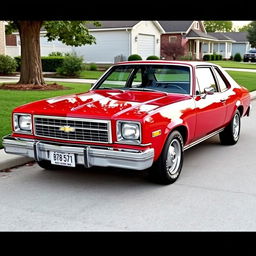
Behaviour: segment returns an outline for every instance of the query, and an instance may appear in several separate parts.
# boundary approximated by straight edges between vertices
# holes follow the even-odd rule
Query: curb
[[[22,156],[10,154],[5,153],[4,149],[1,149],[0,152],[0,171],[11,168],[21,165],[23,165],[34,160],[34,159]]]
[[[34,160],[35,159],[26,157],[10,154],[5,153],[4,149],[1,149],[0,152],[0,171],[3,170],[15,167],[21,165],[23,165],[29,162],[34,161]],[[250,92],[251,100],[255,100],[256,98],[256,91],[252,91],[254,92]]]

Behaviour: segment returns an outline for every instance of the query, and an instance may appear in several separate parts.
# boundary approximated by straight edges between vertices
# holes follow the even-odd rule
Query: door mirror
[[[216,90],[212,87],[209,87],[204,89],[204,93],[207,95],[213,95],[215,91]]]

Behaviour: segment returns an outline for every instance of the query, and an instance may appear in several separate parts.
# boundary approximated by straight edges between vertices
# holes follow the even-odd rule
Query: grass
[[[256,89],[256,72],[250,72],[232,71],[227,71],[231,76],[238,84],[243,86],[247,88],[250,91],[255,91]]]
[[[81,72],[79,76],[79,78],[86,79],[97,79],[105,72],[101,71],[93,71],[85,70]]]
[[[0,133],[0,149],[2,146],[2,138],[3,136],[11,133],[11,114],[13,109],[18,106],[25,104],[29,102],[35,101],[46,98],[50,98],[56,96],[71,94],[76,93],[85,92],[89,90],[91,84],[74,83],[59,82],[59,83],[72,89],[53,91],[22,91],[4,90],[0,90],[0,122],[1,126]]]
[[[246,63],[242,62],[230,61],[226,60],[228,61],[210,61],[208,62],[214,63],[224,68],[232,68],[249,69],[256,69],[256,63]]]

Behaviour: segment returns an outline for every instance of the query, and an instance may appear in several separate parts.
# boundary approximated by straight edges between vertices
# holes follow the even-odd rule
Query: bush
[[[51,57],[41,57],[42,63],[42,68],[44,72],[56,72],[58,68],[62,66],[64,61],[65,57],[51,56],[53,57],[49,56]]]
[[[84,66],[83,63],[83,57],[79,57],[74,53],[67,56],[64,58],[62,66],[57,68],[57,73],[62,74],[60,75],[71,76],[76,76],[82,71]]]
[[[236,53],[234,56],[234,61],[241,62],[242,60],[241,54],[240,53]]]
[[[159,60],[160,58],[158,56],[152,55],[150,56],[148,56],[146,60]]]
[[[131,61],[142,60],[142,57],[140,55],[136,54],[133,54],[128,57],[128,61]]]
[[[203,60],[205,61],[209,61],[210,60],[210,56],[212,55],[206,54],[203,56]]]
[[[95,63],[91,63],[89,66],[89,70],[92,71],[97,71],[97,65]]]
[[[7,55],[0,55],[0,73],[3,74],[9,74],[15,72],[17,67],[17,63],[14,58],[11,57]]]
[[[56,72],[57,68],[62,66],[63,62],[65,57],[57,56],[49,56],[47,57],[41,57],[42,65],[42,70],[45,72]],[[19,72],[20,71],[21,61],[21,57],[19,56],[20,57],[15,57],[15,59],[17,63],[17,69],[15,69]]]
[[[56,57],[56,56],[61,57],[63,56],[63,53],[56,51],[58,52],[52,52],[48,54],[48,56],[53,57],[53,56]]]

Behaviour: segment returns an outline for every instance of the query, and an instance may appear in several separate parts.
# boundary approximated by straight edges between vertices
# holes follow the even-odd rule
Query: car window
[[[171,93],[190,94],[190,75],[191,77],[190,70],[189,66],[175,65],[162,65],[156,64],[148,65],[131,65],[127,64],[129,65],[124,65],[113,67],[108,74],[106,74],[98,84],[96,88],[98,89],[113,88],[119,88],[129,90],[140,90],[161,91]]]
[[[134,69],[131,67],[125,67],[121,66],[112,70],[112,71],[101,84],[100,87],[101,89],[106,88],[124,88],[126,85],[126,83],[131,73]]]
[[[219,85],[221,93],[222,92],[226,91],[228,89],[228,85],[223,79],[221,75],[219,70],[215,67],[214,68],[215,72]]]
[[[213,74],[210,67],[199,67],[196,69],[196,73],[198,84],[198,89],[200,93],[204,93],[204,89],[212,87],[216,93],[218,91],[217,88],[216,82],[214,78]]]

